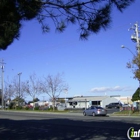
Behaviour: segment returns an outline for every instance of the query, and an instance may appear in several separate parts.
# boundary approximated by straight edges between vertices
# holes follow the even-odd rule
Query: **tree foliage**
[[[23,102],[24,102],[26,101],[22,98],[18,97],[15,98],[11,101]]]
[[[41,9],[41,5],[39,4],[39,0],[37,3],[36,0],[1,0],[0,3],[0,48],[2,49],[6,49],[8,45],[10,45],[13,41],[14,39],[19,37],[20,33],[21,23],[22,20],[30,20],[37,16]]]
[[[132,71],[134,75],[134,79],[138,79],[136,80],[140,81],[140,53],[137,53],[132,60],[133,61],[131,61],[127,63],[127,68],[133,69],[132,70]]]
[[[34,98],[33,101],[34,102],[36,102],[41,101],[37,98]]]
[[[43,32],[48,32],[50,29],[47,19],[52,19],[52,20],[57,31],[61,32],[65,30],[69,23],[76,24],[80,25],[79,26],[80,38],[83,39],[87,39],[90,34],[93,33],[98,33],[101,28],[106,29],[109,25],[111,21],[111,12],[115,5],[120,12],[121,12],[135,0],[80,0],[82,1],[76,0],[1,0],[0,3],[0,49],[1,49],[5,50],[13,41],[15,39],[19,38],[20,34],[20,30],[22,26],[22,21],[25,20],[30,20],[34,18],[36,18],[41,25]]]
[[[138,88],[135,92],[132,97],[132,101],[136,101],[140,100],[140,88]]]

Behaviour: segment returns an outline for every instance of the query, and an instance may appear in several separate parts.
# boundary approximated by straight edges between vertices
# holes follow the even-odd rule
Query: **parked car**
[[[123,104],[122,107],[131,107],[131,105],[129,104]]]
[[[106,108],[118,108],[122,107],[122,104],[118,102],[114,102],[116,103],[111,103],[107,105],[106,104]]]
[[[85,116],[90,115],[94,116],[99,115],[106,116],[107,114],[107,110],[101,107],[93,106],[90,107],[83,111],[83,115]]]

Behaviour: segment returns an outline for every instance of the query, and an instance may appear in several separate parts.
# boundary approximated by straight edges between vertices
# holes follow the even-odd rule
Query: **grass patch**
[[[117,115],[122,116],[120,115],[125,116],[131,116],[129,115],[134,116],[140,116],[140,111],[136,111],[128,110],[124,110],[122,111],[113,113],[113,115]]]

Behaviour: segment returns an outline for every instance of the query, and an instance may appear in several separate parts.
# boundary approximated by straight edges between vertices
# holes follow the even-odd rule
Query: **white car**
[[[93,106],[90,107],[83,111],[83,115],[85,116],[90,115],[94,116],[98,115],[105,116],[107,115],[107,110],[101,107]]]

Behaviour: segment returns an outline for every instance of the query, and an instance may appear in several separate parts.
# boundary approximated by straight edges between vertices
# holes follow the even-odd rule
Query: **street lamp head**
[[[2,64],[1,69],[4,69],[4,65],[3,66]]]
[[[124,48],[130,51],[135,58],[135,54],[128,48],[123,45],[121,45],[121,48]]]
[[[17,74],[20,75],[23,73],[21,72],[19,73]]]
[[[123,45],[121,45],[121,48],[125,48],[125,46]]]

